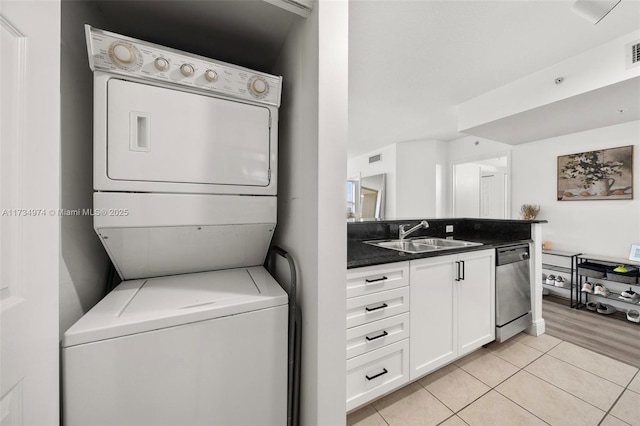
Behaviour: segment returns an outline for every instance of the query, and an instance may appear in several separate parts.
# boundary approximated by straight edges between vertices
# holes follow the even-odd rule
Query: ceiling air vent
[[[381,154],[379,154],[369,157],[369,163],[372,163],[377,162],[381,160]]]
[[[627,69],[633,67],[640,65],[640,39],[626,45]]]

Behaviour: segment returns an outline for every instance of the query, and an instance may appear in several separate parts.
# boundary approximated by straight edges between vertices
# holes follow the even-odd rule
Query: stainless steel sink
[[[414,238],[416,239],[394,240],[383,240],[365,241],[365,243],[379,247],[408,253],[421,253],[445,250],[459,248],[482,245],[482,243],[471,242],[459,240],[452,240],[437,238]]]
[[[410,240],[418,244],[423,244],[435,246],[441,248],[455,248],[482,245],[482,243],[464,241],[462,240],[456,240],[437,238],[417,238],[412,240]]]

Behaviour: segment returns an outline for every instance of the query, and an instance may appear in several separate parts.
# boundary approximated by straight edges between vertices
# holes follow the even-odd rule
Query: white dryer
[[[287,295],[262,266],[129,281],[122,283],[64,334],[62,364],[64,375],[63,418],[66,425],[285,425],[287,421],[287,366]]]
[[[275,228],[277,207],[278,113],[283,77],[275,76],[90,27],[86,25],[86,34],[90,67],[94,72],[94,227],[121,277],[132,279],[263,264]]]

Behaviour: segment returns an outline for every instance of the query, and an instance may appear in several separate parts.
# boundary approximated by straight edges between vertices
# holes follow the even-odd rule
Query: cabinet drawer
[[[346,405],[348,410],[355,408],[408,382],[409,339],[404,340],[385,346],[381,348],[353,358],[347,361],[347,379],[346,390],[347,398]]]
[[[399,262],[401,263],[385,264],[353,269],[347,271],[347,298],[359,296],[372,293],[401,287],[409,284],[409,262]]]
[[[409,337],[410,328],[409,327],[409,313],[405,313],[351,328],[347,330],[346,349],[347,359],[351,358]]]
[[[364,324],[409,311],[409,286],[397,289],[380,292],[358,297],[347,299],[347,319],[346,324],[348,328]]]

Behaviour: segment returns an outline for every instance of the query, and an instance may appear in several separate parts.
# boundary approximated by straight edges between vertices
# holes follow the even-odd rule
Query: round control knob
[[[268,86],[267,85],[266,81],[260,78],[256,78],[252,83],[252,88],[254,92],[258,94],[262,94],[266,91]]]
[[[113,58],[123,64],[128,64],[132,63],[135,59],[135,54],[133,50],[130,46],[120,43],[116,43],[112,48]]]
[[[253,75],[249,80],[247,85],[250,93],[259,99],[265,98],[269,92],[269,85],[266,79],[260,76]]]
[[[217,81],[218,77],[216,71],[209,69],[207,70],[206,70],[204,75],[207,81],[208,80],[209,82],[213,82]]]
[[[169,63],[167,59],[160,57],[155,59],[154,64],[156,68],[157,69],[161,71],[165,71],[169,69]]]
[[[188,64],[183,64],[182,66],[181,64],[180,70],[183,75],[187,77],[192,76],[194,73],[194,69],[192,65]]]

